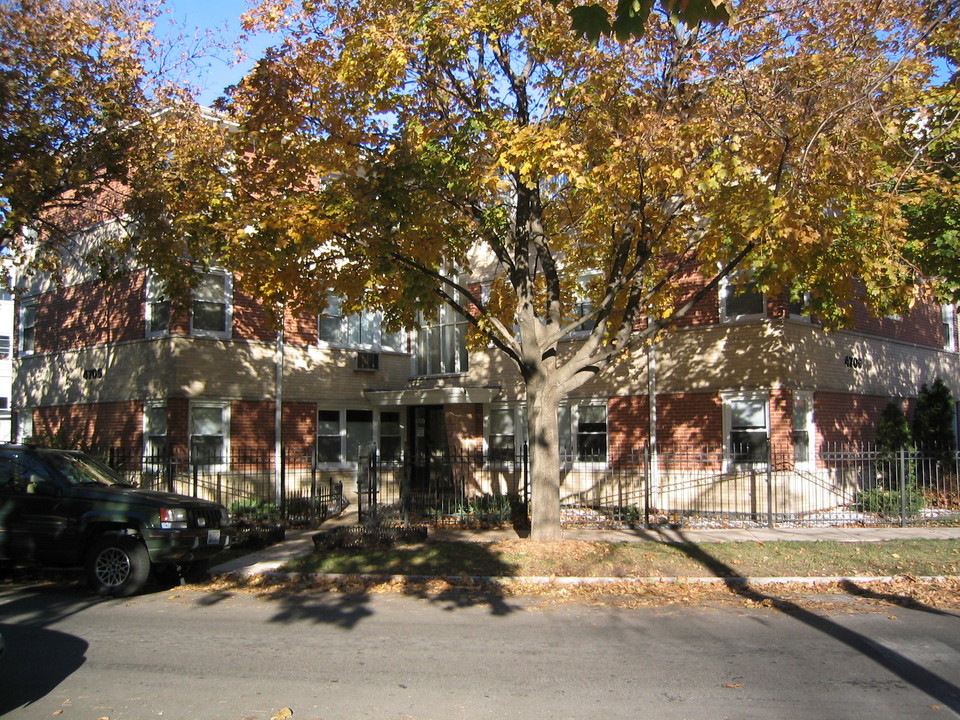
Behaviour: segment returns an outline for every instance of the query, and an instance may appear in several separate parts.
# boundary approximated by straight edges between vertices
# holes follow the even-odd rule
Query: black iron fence
[[[768,447],[760,455],[706,448],[673,446],[654,448],[602,458],[561,457],[561,500],[564,522],[569,525],[660,524],[703,527],[817,525],[852,525],[960,524],[960,454],[909,450],[888,453],[875,448],[825,447],[809,459]],[[442,453],[388,460],[371,451],[354,470],[333,472],[319,468],[312,454],[283,453],[278,464],[269,452],[238,451],[225,458],[194,462],[188,457],[166,456],[144,457],[142,453],[113,449],[106,459],[111,465],[143,488],[176,492],[219,501],[238,515],[279,517],[289,524],[315,526],[354,502],[362,521],[374,517],[409,523],[499,524],[524,522],[530,491],[530,460],[524,448],[513,458],[472,453]]]
[[[282,452],[279,464],[275,462],[273,454],[265,451],[238,450],[227,457],[205,457],[201,463],[185,456],[171,454],[149,455],[123,448],[112,448],[106,454],[105,461],[123,476],[144,489],[178,493],[212,500],[224,505],[237,517],[263,521],[282,522],[288,525],[316,526],[326,518],[339,513],[346,504],[342,483],[320,473],[312,454]]]
[[[695,447],[671,446],[621,454],[614,458],[561,457],[561,501],[565,525],[658,524],[704,527],[758,526],[960,524],[960,454],[907,450],[889,453],[873,448],[824,447],[815,457],[798,458],[794,449],[783,451],[767,447],[762,454]],[[396,518],[405,522],[502,523],[524,514],[530,490],[529,458],[524,449],[512,459],[469,453],[438,454],[412,461],[382,461],[374,454],[359,474],[358,501],[362,513]]]

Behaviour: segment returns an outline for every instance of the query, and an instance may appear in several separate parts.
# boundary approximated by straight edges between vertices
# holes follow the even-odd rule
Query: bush
[[[881,515],[900,515],[902,509],[901,504],[901,490],[894,490],[878,487],[862,491],[858,494],[857,505],[861,511]],[[910,516],[918,514],[926,506],[926,501],[915,482],[910,482],[905,485],[906,499],[906,514]]]

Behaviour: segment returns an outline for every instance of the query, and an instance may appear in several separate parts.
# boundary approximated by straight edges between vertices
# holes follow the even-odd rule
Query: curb
[[[328,573],[283,573],[271,571],[256,572],[230,572],[217,574],[212,577],[239,579],[261,578],[283,581],[308,580],[326,580],[336,582],[355,580],[385,583],[407,580],[417,582],[444,581],[454,585],[461,583],[467,585],[533,585],[590,586],[624,584],[641,586],[652,585],[720,585],[737,586],[802,584],[809,585],[847,583],[889,583],[906,580],[929,582],[940,582],[960,580],[960,576],[833,576],[811,577],[653,577],[627,578],[611,577],[533,576],[525,577],[503,576],[454,576],[420,575],[346,574]]]

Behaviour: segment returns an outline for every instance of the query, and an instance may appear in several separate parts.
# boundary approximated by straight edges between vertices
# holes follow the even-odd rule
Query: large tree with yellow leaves
[[[570,31],[569,4],[533,0],[313,0],[301,3],[267,0],[248,19],[286,37],[233,92],[231,109],[242,125],[230,222],[221,250],[227,263],[256,281],[263,297],[320,307],[329,288],[354,302],[383,307],[397,322],[413,324],[417,312],[447,302],[467,318],[481,342],[493,345],[514,362],[525,384],[532,467],[532,537],[552,540],[560,535],[558,405],[564,397],[667,328],[726,275],[746,269],[763,289],[809,297],[820,317],[840,320],[856,277],[882,310],[907,301],[916,273],[901,255],[903,224],[897,183],[907,150],[903,142],[932,74],[925,38],[957,4],[946,3],[930,18],[926,2],[868,3],[838,0],[745,0],[734,4],[730,23],[686,26],[655,10],[640,41],[587,44]],[[483,293],[462,278],[483,279]]]

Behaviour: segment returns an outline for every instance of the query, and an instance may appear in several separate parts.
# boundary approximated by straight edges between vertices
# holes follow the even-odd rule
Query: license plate
[[[220,529],[210,529],[208,531],[208,535],[207,544],[219,544],[221,537],[221,533]]]

